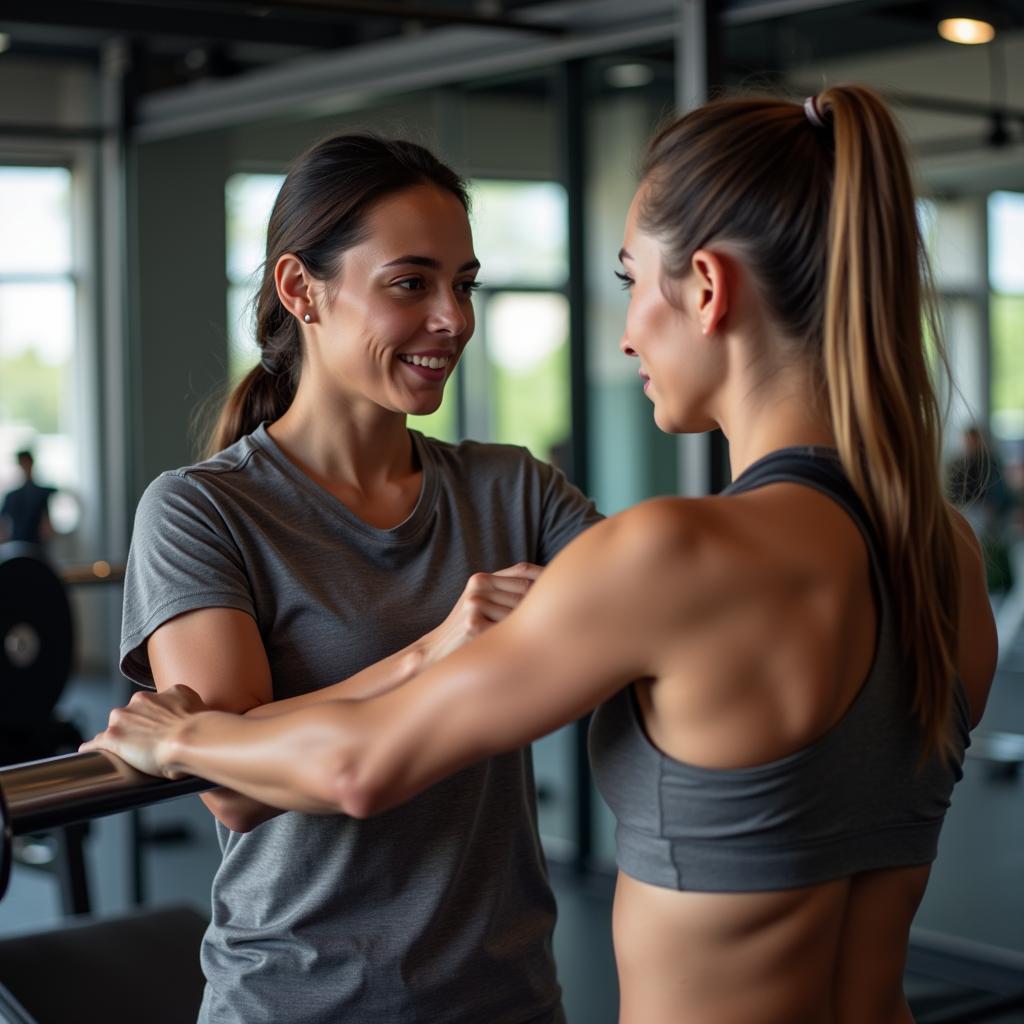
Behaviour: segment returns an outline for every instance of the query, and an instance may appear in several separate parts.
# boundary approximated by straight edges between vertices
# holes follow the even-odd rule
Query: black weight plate
[[[10,544],[0,547],[0,728],[19,727],[41,722],[48,718],[66,683],[70,672],[73,642],[71,610],[63,584],[52,568],[27,546]]]

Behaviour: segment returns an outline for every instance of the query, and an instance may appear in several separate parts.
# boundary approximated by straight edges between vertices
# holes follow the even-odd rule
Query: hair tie
[[[805,99],[803,106],[804,112],[809,122],[816,128],[823,128],[828,127],[817,102],[817,97],[811,95]]]

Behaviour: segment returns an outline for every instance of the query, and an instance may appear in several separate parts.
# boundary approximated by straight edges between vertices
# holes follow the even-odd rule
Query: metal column
[[[720,0],[679,0],[678,30],[676,37],[676,106],[680,113],[690,110],[707,101],[714,89],[722,83],[721,58],[721,40],[722,34]],[[708,434],[680,436],[678,444],[678,473],[680,493],[686,496],[699,496],[720,491],[728,482],[728,452],[724,435],[717,430]]]

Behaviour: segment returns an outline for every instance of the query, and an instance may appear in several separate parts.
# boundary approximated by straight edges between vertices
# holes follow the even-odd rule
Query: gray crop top
[[[746,470],[725,493],[738,493],[776,482],[801,483],[827,494],[845,509],[864,534],[871,559],[879,612],[877,652],[867,679],[842,720],[807,747],[776,761],[743,769],[713,770],[682,763],[662,754],[648,739],[631,685],[596,710],[589,730],[590,757],[597,787],[616,817],[617,862],[622,871],[639,880],[671,889],[716,892],[766,891],[808,886],[871,869],[929,863],[936,856],[939,831],[969,743],[969,711],[962,685],[956,684],[955,713],[956,761],[933,758],[917,769],[922,737],[912,707],[911,686],[898,645],[895,621],[876,544],[862,506],[830,448],[787,448],[764,457]]]

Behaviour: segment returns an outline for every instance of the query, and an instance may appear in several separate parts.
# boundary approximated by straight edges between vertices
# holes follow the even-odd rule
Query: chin
[[[700,434],[717,429],[718,424],[709,418],[698,414],[690,414],[672,415],[655,407],[654,414],[654,420],[657,427],[664,433],[677,435]]]
[[[439,395],[422,398],[406,403],[402,411],[407,415],[418,416],[425,416],[436,412],[442,403],[443,393],[437,394]]]

